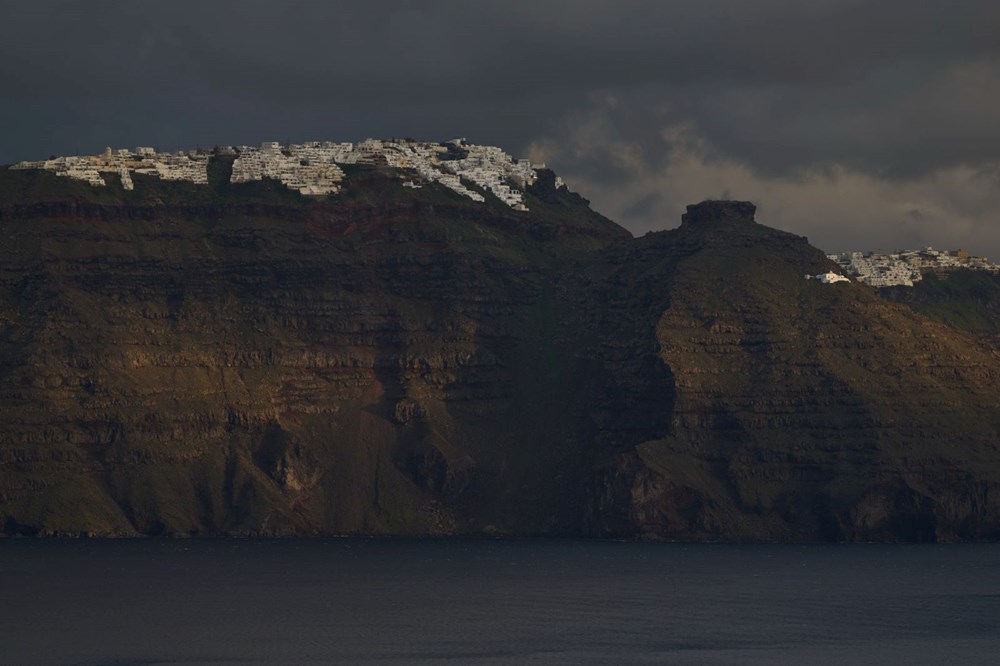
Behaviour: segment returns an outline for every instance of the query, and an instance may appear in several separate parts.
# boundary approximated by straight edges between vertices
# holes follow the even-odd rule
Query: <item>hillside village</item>
[[[102,154],[90,156],[62,156],[40,161],[24,161],[13,165],[11,169],[41,169],[52,171],[57,175],[85,181],[94,186],[107,186],[102,173],[118,173],[125,190],[133,190],[132,172],[155,176],[164,180],[189,181],[198,184],[207,184],[207,165],[210,153],[203,151],[180,151],[173,153],[159,153],[149,147],[137,147],[134,152],[127,149],[112,150],[109,146]]]
[[[368,139],[359,143],[320,141],[284,145],[278,142],[265,142],[257,146],[224,146],[209,150],[159,152],[151,147],[139,147],[134,150],[107,148],[99,155],[52,157],[46,160],[19,162],[9,168],[49,170],[59,176],[80,180],[98,188],[106,186],[105,174],[116,174],[125,190],[134,190],[133,174],[152,176],[168,181],[185,181],[200,185],[208,185],[208,163],[213,156],[227,156],[233,159],[230,183],[243,183],[274,179],[306,196],[326,196],[339,194],[345,175],[342,165],[380,166],[396,172],[403,186],[417,189],[434,182],[476,202],[484,202],[486,191],[514,210],[526,212],[523,191],[538,180],[537,171],[546,167],[524,159],[516,160],[499,147],[470,144],[463,138],[445,142]],[[849,281],[846,276],[873,287],[912,286],[921,280],[924,273],[966,269],[1000,273],[1000,266],[964,250],[941,251],[928,247],[922,250],[901,250],[893,253],[853,251],[826,255],[842,269],[843,276],[832,273],[805,277],[827,283]],[[560,178],[556,177],[556,188],[565,187]]]
[[[853,277],[860,282],[876,287],[903,286],[911,286],[922,279],[924,272],[945,272],[960,269],[987,271],[1000,274],[1000,265],[991,263],[985,257],[973,256],[963,249],[955,251],[941,251],[928,247],[922,250],[901,250],[893,253],[873,252],[864,253],[855,251],[827,255],[829,259],[838,264],[846,275]]]
[[[338,194],[345,176],[342,165],[364,164],[384,166],[398,171],[405,187],[419,188],[429,183],[438,183],[463,196],[479,202],[485,201],[482,191],[489,192],[514,210],[527,211],[522,191],[538,179],[536,170],[545,168],[545,164],[533,164],[527,160],[516,160],[498,147],[469,144],[462,138],[443,143],[397,140],[385,141],[368,139],[359,143],[313,142],[286,145],[276,142],[265,142],[258,146],[224,146],[210,151],[197,150],[162,153],[148,147],[115,150],[108,148],[99,155],[58,157],[37,161],[26,161],[13,165],[11,169],[43,169],[61,176],[81,180],[98,187],[108,185],[102,174],[117,173],[125,190],[134,190],[132,174],[137,173],[174,181],[187,181],[202,185],[208,183],[208,161],[214,155],[234,156],[231,183],[241,183],[274,179],[306,196],[324,196]]]

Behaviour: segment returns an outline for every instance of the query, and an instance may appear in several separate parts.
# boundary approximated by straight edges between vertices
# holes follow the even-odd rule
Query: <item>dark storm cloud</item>
[[[188,124],[228,127],[227,110],[235,115],[238,129],[295,132],[291,122],[346,124],[351,129],[448,127],[522,143],[533,129],[546,126],[596,91],[612,91],[650,111],[645,117],[633,111],[626,127],[641,134],[665,121],[695,120],[707,139],[720,150],[771,171],[835,161],[863,168],[907,171],[996,154],[1000,133],[985,137],[997,91],[987,72],[962,72],[962,67],[990,61],[997,55],[998,10],[985,3],[889,2],[577,2],[479,3],[469,10],[451,2],[281,3],[270,2],[200,3],[72,2],[11,4],[0,32],[0,74],[5,84],[5,106],[64,104],[66,121],[119,120],[126,113],[174,117],[179,96],[193,107],[179,119]],[[248,104],[274,108],[261,119],[243,116]]]
[[[545,157],[572,181],[597,189],[589,197],[635,230],[672,224],[683,203],[662,192],[681,164],[697,165],[707,192],[761,198],[752,188],[785,192],[781,187],[820,178],[830,192],[863,177],[868,192],[899,196],[899,210],[921,211],[922,219],[899,213],[908,231],[952,213],[966,220],[984,220],[994,200],[975,188],[995,188],[997,180],[980,176],[1000,162],[1000,8],[993,2],[904,0],[745,0],[489,2],[372,1],[364,2],[0,2],[0,120],[7,129],[0,144],[0,162],[121,145],[151,144],[166,148],[309,138],[359,139],[370,135],[446,138],[456,134]],[[832,220],[800,222],[804,229],[826,229]],[[781,202],[769,207],[775,211],[797,209]],[[918,192],[935,194],[932,201],[914,198]],[[940,174],[964,168],[962,178]]]

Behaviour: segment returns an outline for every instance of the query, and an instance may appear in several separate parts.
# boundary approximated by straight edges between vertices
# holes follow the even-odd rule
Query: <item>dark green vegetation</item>
[[[908,304],[915,310],[926,316],[958,329],[996,340],[1000,337],[1000,276],[980,271],[960,270],[941,274],[930,273],[912,288],[897,287],[880,289],[880,293],[887,299]]]
[[[303,198],[272,183],[228,185],[223,161],[213,163],[210,187],[137,179],[135,192],[101,189],[36,172],[0,172],[0,525],[9,534],[248,534],[413,533],[580,534],[621,537],[771,540],[913,540],[995,538],[1000,534],[1000,400],[995,389],[1000,364],[989,342],[888,302],[868,287],[803,280],[830,264],[803,239],[755,224],[751,206],[717,203],[696,208],[680,229],[633,239],[544,174],[526,198],[531,213],[516,213],[493,199],[479,205],[436,186],[410,191],[378,169],[352,169],[344,193],[321,201]]]

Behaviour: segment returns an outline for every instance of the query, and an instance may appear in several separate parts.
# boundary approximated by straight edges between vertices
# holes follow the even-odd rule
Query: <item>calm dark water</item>
[[[793,664],[1000,664],[1000,545],[898,546],[771,546],[636,544],[566,540],[335,539],[331,540],[276,540],[0,541],[0,662],[7,664],[169,664],[404,663],[499,664],[544,663]]]

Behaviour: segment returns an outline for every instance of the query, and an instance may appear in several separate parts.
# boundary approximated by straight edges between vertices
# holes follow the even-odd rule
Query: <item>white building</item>
[[[498,147],[468,144],[464,139],[455,139],[448,143],[367,139],[361,143],[310,142],[285,146],[275,141],[262,142],[258,147],[243,146],[220,149],[218,154],[235,154],[231,182],[242,183],[273,179],[307,196],[324,196],[338,193],[345,177],[341,165],[362,164],[399,171],[398,177],[415,189],[424,184],[437,183],[462,196],[478,202],[486,201],[483,191],[515,210],[525,211],[524,190],[537,182],[537,166],[526,160],[516,160]],[[102,173],[117,173],[125,189],[134,189],[133,173],[158,177],[165,180],[208,184],[207,165],[212,153],[200,150],[159,153],[150,147],[139,147],[134,150],[108,148],[100,155],[80,157],[61,157],[43,161],[18,163],[13,169],[47,169],[59,175],[86,181],[94,186],[106,186]],[[453,159],[457,152],[462,157]]]
[[[824,284],[832,284],[840,282],[851,282],[848,278],[839,274],[831,272],[814,275],[805,274],[805,279],[809,280],[814,278]]]

